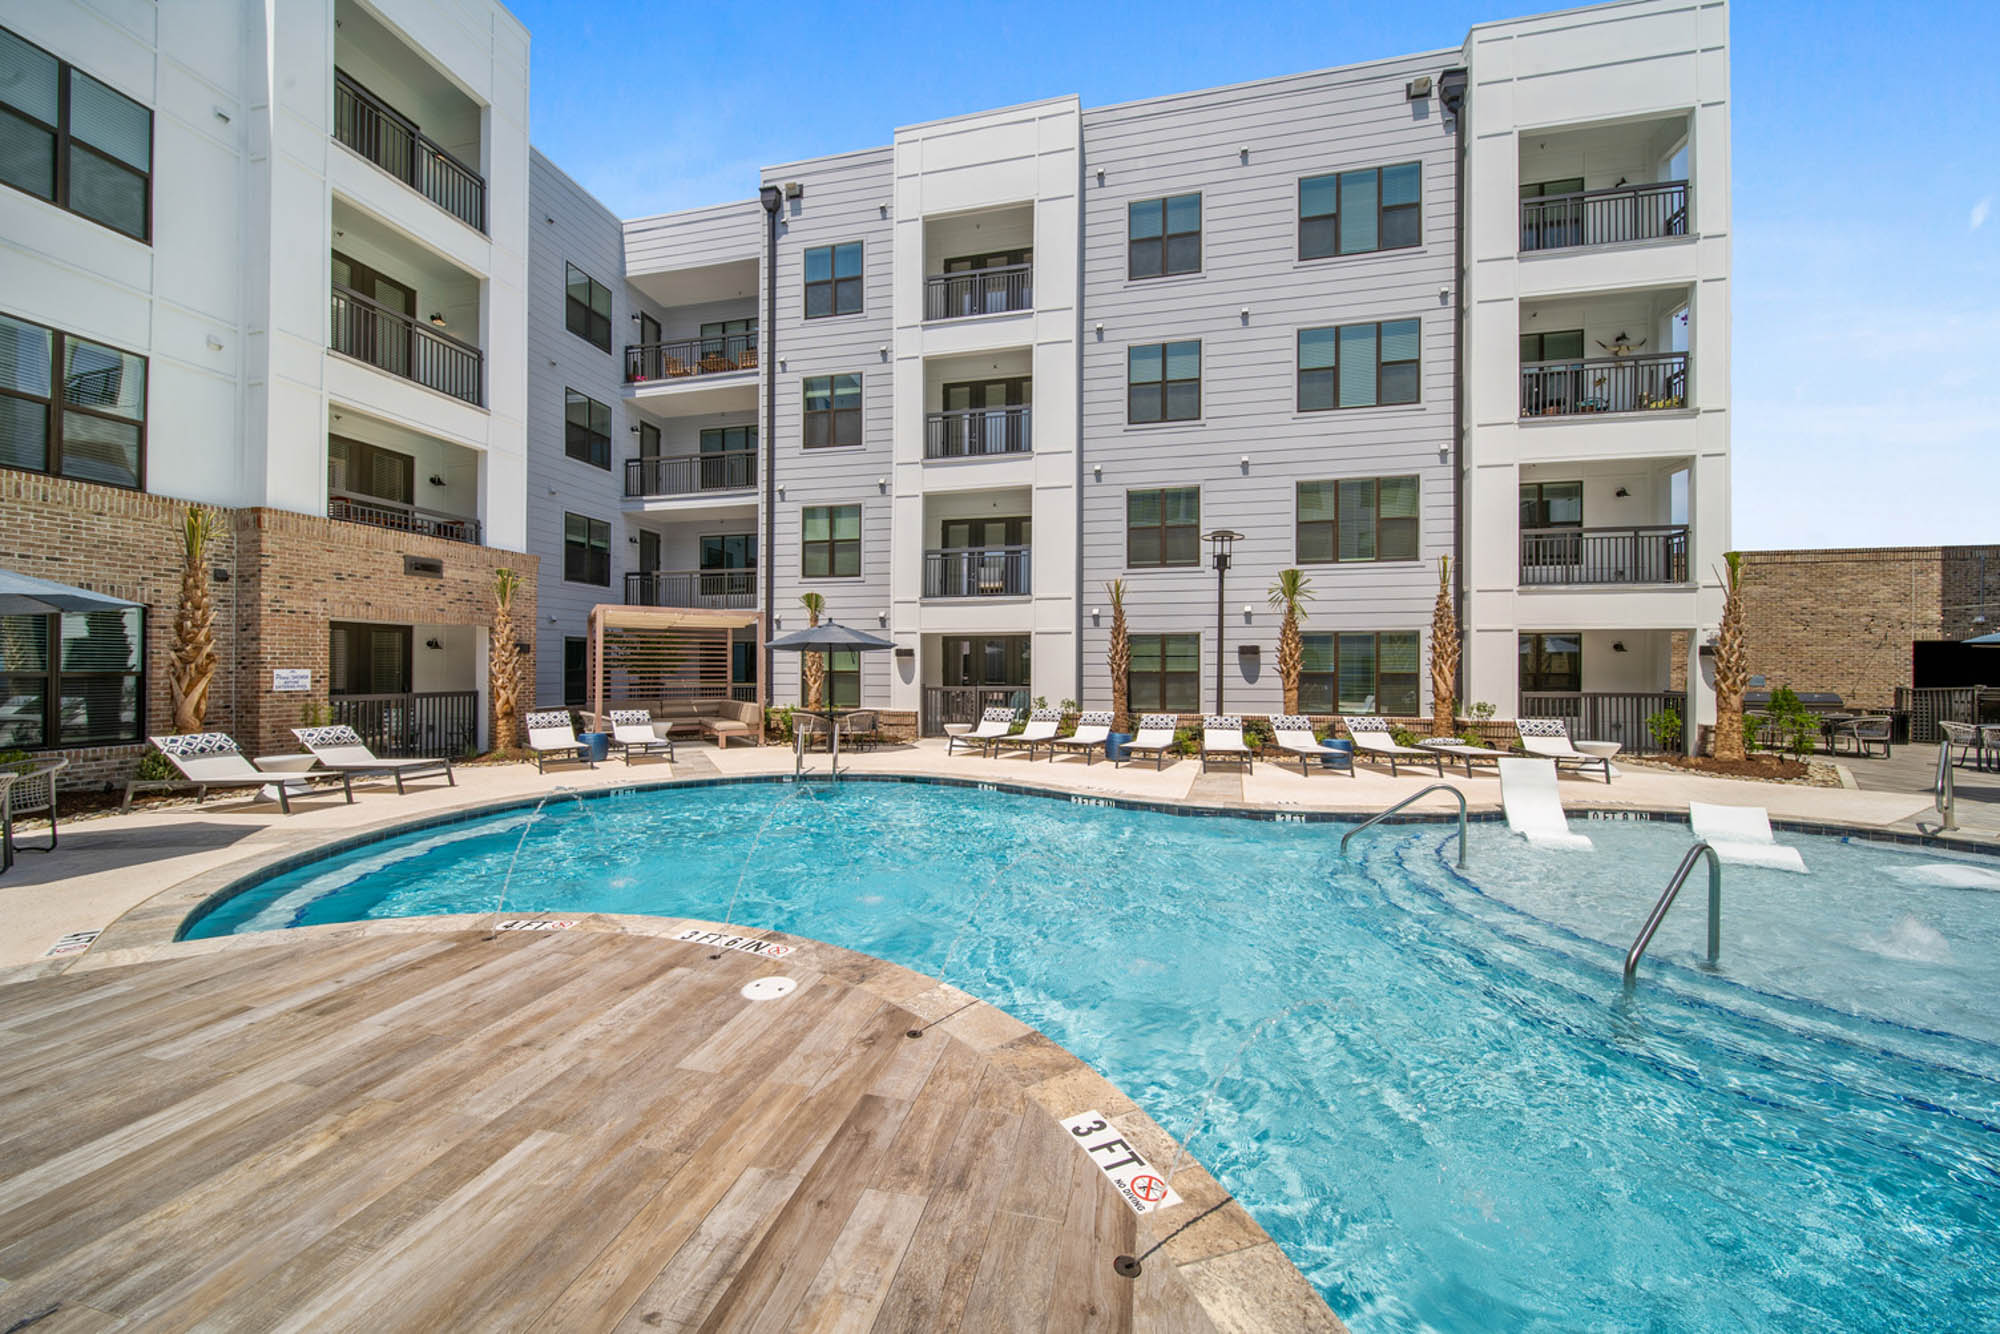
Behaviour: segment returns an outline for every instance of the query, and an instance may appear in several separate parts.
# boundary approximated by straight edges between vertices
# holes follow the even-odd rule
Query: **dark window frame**
[[[1363,321],[1345,325],[1301,327],[1295,335],[1295,410],[1300,413],[1359,410],[1370,408],[1420,406],[1422,402],[1422,349],[1423,323],[1421,317],[1407,317],[1395,320]],[[1339,355],[1341,337],[1347,330],[1373,329],[1373,374],[1371,380],[1371,401],[1349,404],[1339,401],[1342,376]],[[1382,356],[1383,331],[1387,326],[1415,324],[1417,356],[1386,361]],[[1383,370],[1384,366],[1412,367],[1411,383],[1414,397],[1385,400],[1382,393]],[[1331,334],[1335,360],[1330,365],[1306,367],[1307,336],[1314,334]],[[1307,375],[1328,377],[1326,382],[1331,401],[1324,404],[1307,403]]]
[[[1201,561],[1200,538],[1201,487],[1197,486],[1127,489],[1126,496],[1125,536],[1126,568],[1134,570],[1200,567]],[[1169,522],[1167,515],[1167,495],[1181,492],[1191,492],[1195,498],[1195,517],[1192,523]],[[1132,521],[1132,502],[1135,496],[1156,496],[1160,518],[1157,524],[1135,525]],[[1196,536],[1191,559],[1169,559],[1169,532],[1177,529],[1192,529]],[[1150,545],[1156,545],[1159,553],[1158,560],[1140,560],[1135,548],[1134,533],[1157,533],[1157,538]]]
[[[412,626],[360,621],[334,621],[328,622],[329,638],[328,689],[331,697],[361,695],[410,693],[414,683],[414,642]],[[349,672],[337,675],[333,669],[334,641],[343,636],[353,640],[355,631],[366,631],[368,640],[385,631],[400,644],[399,689],[384,690],[374,689],[372,646],[359,656],[366,659],[365,670],[371,689],[349,690],[344,682],[352,678],[357,657],[351,642],[344,655]]]
[[[1368,713],[1389,717],[1418,717],[1422,708],[1423,644],[1421,630],[1396,630],[1396,631],[1321,631],[1302,635],[1303,647],[1307,650],[1303,660],[1299,679],[1300,712],[1335,715],[1348,712],[1340,698],[1340,642],[1344,639],[1367,637],[1373,641],[1371,654],[1374,670],[1370,696],[1375,703]],[[1414,666],[1407,672],[1386,673],[1383,670],[1382,639],[1392,636],[1415,640]],[[1389,708],[1385,699],[1385,677],[1398,689],[1408,688],[1409,709]],[[1331,667],[1323,671],[1305,671],[1303,661],[1311,661],[1318,644],[1324,640],[1330,651],[1327,659]]]
[[[579,707],[588,704],[588,638],[579,636],[563,636],[563,704],[570,707]],[[580,660],[572,663],[572,653]]]
[[[802,506],[800,513],[800,579],[811,580],[858,578],[861,574],[861,557],[863,506],[856,504]],[[827,535],[824,539],[809,539],[805,536],[809,515],[815,511],[822,511],[826,513]],[[848,510],[854,511],[855,535],[852,539],[837,537],[839,515]],[[816,574],[810,567],[809,558],[816,549],[824,554],[825,570]],[[852,569],[844,572],[841,568],[843,554],[852,556]]]
[[[2,178],[0,184],[69,212],[117,234],[150,246],[153,234],[153,170],[156,154],[156,118],[154,109],[115,88],[111,84],[61,58],[9,28],[0,30],[57,63],[57,123],[51,125],[11,104],[0,104],[0,116],[10,116],[51,136],[54,157],[51,194],[46,196]],[[143,171],[74,135],[71,124],[72,80],[78,74],[144,112],[147,119],[147,168]],[[138,178],[143,185],[143,232],[136,235],[79,209],[72,204],[71,177],[71,155],[78,149],[110,168]]]
[[[611,466],[612,409],[609,405],[566,385],[564,412],[565,457],[609,471]],[[600,432],[595,428],[594,420],[601,410],[604,429]],[[580,423],[573,413],[581,405],[585,417]]]
[[[611,290],[572,262],[565,260],[565,322],[567,330],[608,354],[612,349],[611,329],[614,310]],[[586,296],[580,300],[571,289],[576,285],[571,276],[583,279]],[[603,297],[603,312],[597,310],[599,292]]]
[[[0,665],[0,697],[39,692],[41,696],[41,740],[30,743],[17,738],[0,742],[0,748],[37,752],[137,743],[147,736],[148,675],[147,622],[150,608],[135,607],[137,619],[137,668],[125,672],[69,670],[62,669],[62,621],[66,615],[99,615],[124,613],[78,613],[22,614],[17,618],[43,621],[43,668],[33,671],[9,671]],[[135,702],[133,727],[127,735],[68,740],[62,734],[62,704],[65,680],[132,679]],[[40,683],[23,689],[29,683]]]
[[[847,241],[805,248],[802,257],[802,319],[830,318],[865,313],[866,246],[864,241]],[[827,278],[814,280],[810,275],[814,256],[822,252],[827,255]],[[840,270],[843,252],[859,252],[858,266],[852,275],[843,275]],[[825,289],[827,309],[815,313],[813,309],[815,289]],[[843,309],[843,303],[851,296],[853,305]]]
[[[861,654],[857,649],[831,650],[825,654],[825,705],[829,708],[859,708],[861,701]]]
[[[1202,421],[1202,373],[1203,351],[1202,340],[1197,338],[1128,345],[1125,360],[1127,375],[1127,425],[1147,425]],[[1170,349],[1190,346],[1194,348],[1195,376],[1174,378],[1169,376]],[[1133,377],[1133,355],[1156,350],[1158,354],[1161,379],[1134,381]],[[1173,385],[1194,385],[1193,414],[1169,415],[1173,397]],[[1158,416],[1134,415],[1139,392],[1157,395]]]
[[[134,491],[145,491],[149,433],[150,393],[152,385],[149,357],[1,311],[8,319],[50,335],[49,394],[45,396],[0,386],[0,397],[39,405],[43,412],[45,456],[43,468],[31,468],[0,462],[0,468]],[[68,402],[64,371],[71,340],[122,357],[132,357],[138,362],[143,383],[139,415],[134,419]],[[64,472],[67,417],[72,413],[138,429],[133,482],[129,484]]]
[[[1420,474],[1393,474],[1378,476],[1300,480],[1294,484],[1295,563],[1301,565],[1330,565],[1416,562],[1422,560],[1422,482]],[[1344,487],[1373,486],[1372,522],[1373,556],[1342,557],[1340,519],[1342,513],[1341,492]],[[1415,513],[1382,518],[1382,484],[1386,482],[1409,482],[1415,489]],[[1309,487],[1333,487],[1332,519],[1303,519],[1305,489]],[[1407,525],[1409,555],[1383,555],[1385,523],[1399,526],[1389,531],[1400,534],[1406,530],[1399,525]],[[1308,531],[1316,538],[1324,536],[1324,546],[1315,540],[1313,550],[1327,550],[1328,555],[1307,555]]]
[[[1201,633],[1133,634],[1128,638],[1129,658],[1126,681],[1128,706],[1133,714],[1167,712],[1182,713],[1201,712]],[[1193,667],[1169,670],[1168,641],[1189,641],[1193,643]],[[1143,656],[1141,651],[1147,641],[1156,644],[1157,651],[1153,656],[1158,668],[1142,672],[1137,665]],[[1171,702],[1175,685],[1183,688],[1180,698],[1187,701],[1185,706]],[[1185,654],[1186,646],[1184,642],[1180,649]]]
[[[1298,261],[1306,262],[1422,247],[1423,162],[1414,160],[1299,177],[1297,188],[1296,221]],[[1374,220],[1376,244],[1352,249],[1344,248],[1342,231],[1348,211],[1344,204],[1348,178],[1374,176]],[[1382,173],[1412,168],[1417,172],[1417,199],[1410,203],[1383,204]],[[1334,194],[1334,209],[1307,213],[1307,189],[1331,183]],[[1406,215],[1415,217],[1412,239],[1391,244],[1381,243],[1392,219],[1399,224]],[[1311,223],[1327,223],[1330,227],[1331,248],[1323,249],[1307,240]]]
[[[611,584],[610,559],[610,522],[571,512],[565,512],[563,537],[564,555],[563,578],[565,582],[607,587]],[[580,521],[584,526],[581,540],[572,536],[573,521]],[[597,577],[597,566],[601,555],[602,577]],[[600,530],[603,536],[601,546],[598,539]]]
[[[1522,529],[1582,528],[1584,524],[1584,483],[1580,480],[1526,481],[1518,484],[1519,523]],[[1551,519],[1549,511],[1551,502],[1548,493],[1552,487],[1574,492],[1578,518],[1572,521]],[[1532,505],[1534,512],[1530,523],[1527,509]],[[1533,491],[1532,500],[1527,494]]]
[[[740,423],[735,425],[701,428],[698,435],[698,452],[703,454],[718,453],[755,452],[758,444],[758,426],[753,423]],[[728,441],[732,435],[738,436],[738,443],[732,446]]]
[[[1517,639],[1517,689],[1524,694],[1546,694],[1581,693],[1583,635],[1581,631],[1519,633]],[[1574,641],[1574,650],[1561,650],[1575,658],[1574,674],[1557,677],[1549,665],[1550,657],[1548,642],[1551,638]],[[1549,684],[1553,681],[1565,682],[1560,684]]]
[[[1584,329],[1578,328],[1569,330],[1551,330],[1519,334],[1519,349],[1520,361],[1523,366],[1547,362],[1583,361],[1587,343]],[[1551,339],[1571,339],[1575,339],[1576,353],[1572,355],[1549,355],[1548,344]],[[1532,343],[1532,356],[1529,350]]]
[[[329,431],[329,455],[337,442],[344,457],[344,476],[341,491],[391,503],[415,507],[415,460],[413,455]],[[384,457],[394,460],[402,493],[385,495],[375,488],[376,460]]]
[[[1204,260],[1204,204],[1202,191],[1194,191],[1133,201],[1127,203],[1127,281],[1140,281],[1202,273]],[[1196,226],[1192,229],[1168,230],[1169,205],[1188,199],[1195,200]],[[1157,207],[1159,231],[1153,236],[1133,237],[1132,226],[1136,213],[1150,207]],[[1194,263],[1187,267],[1168,267],[1174,239],[1183,239],[1194,237]],[[1141,272],[1140,251],[1142,247],[1158,247],[1159,266],[1157,272]]]
[[[864,408],[865,378],[862,372],[803,377],[800,382],[801,391],[802,449],[822,449],[860,447],[864,442]],[[837,396],[845,392],[835,381],[852,379],[853,407],[837,407]],[[808,406],[814,393],[813,386],[823,381],[825,385],[826,409],[813,409]],[[851,428],[851,438],[842,438],[843,428]],[[823,438],[814,440],[816,428]]]

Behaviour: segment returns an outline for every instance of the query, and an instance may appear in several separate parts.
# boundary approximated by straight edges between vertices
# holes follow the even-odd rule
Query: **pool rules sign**
[[[1086,1155],[1113,1184],[1135,1213],[1143,1214],[1165,1209],[1181,1202],[1164,1178],[1099,1112],[1093,1110],[1064,1118],[1062,1124],[1084,1151]]]

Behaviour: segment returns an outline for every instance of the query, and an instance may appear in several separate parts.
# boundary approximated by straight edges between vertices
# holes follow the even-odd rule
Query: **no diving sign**
[[[1167,1208],[1181,1202],[1180,1198],[1137,1149],[1122,1137],[1098,1111],[1088,1111],[1063,1119],[1062,1124],[1085,1151],[1086,1155],[1113,1184],[1135,1213],[1143,1214]]]

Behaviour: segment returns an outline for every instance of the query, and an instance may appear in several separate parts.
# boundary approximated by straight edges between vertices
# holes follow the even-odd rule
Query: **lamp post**
[[[1224,682],[1225,590],[1226,574],[1231,564],[1232,545],[1244,535],[1231,530],[1219,528],[1206,535],[1205,540],[1210,543],[1212,565],[1218,575],[1217,594],[1217,625],[1215,681],[1215,712],[1219,715],[1224,712]]]

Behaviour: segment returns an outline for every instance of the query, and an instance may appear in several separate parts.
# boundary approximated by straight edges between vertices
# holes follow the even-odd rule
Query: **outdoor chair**
[[[58,838],[57,813],[58,773],[69,765],[68,758],[59,756],[52,758],[42,758],[0,766],[0,771],[8,772],[14,780],[8,792],[8,828],[4,836],[11,844],[10,852],[22,850],[46,852],[56,849]],[[46,813],[50,823],[49,840],[46,846],[29,847],[11,839],[11,820],[22,815]]]
[[[0,770],[0,873],[13,865],[14,855],[12,835],[10,798],[12,787],[19,781],[20,775],[8,770]]]
[[[838,721],[843,748],[851,749],[872,748],[879,742],[879,713],[871,710],[857,710],[846,715]]]
[[[1015,710],[1010,707],[997,707],[985,709],[975,730],[949,736],[947,754],[953,754],[960,745],[978,749],[983,755],[994,740],[1007,734],[1013,725]]]
[[[1295,756],[1300,764],[1302,776],[1309,776],[1309,762],[1317,758],[1328,767],[1345,771],[1351,777],[1355,774],[1352,750],[1328,745],[1318,740],[1308,718],[1296,715],[1279,715],[1271,718],[1275,744],[1284,751]]]
[[[528,736],[527,748],[535,757],[538,773],[544,772],[546,762],[578,762],[594,769],[594,762],[589,749],[576,736],[568,710],[527,712],[524,720]]]
[[[1398,763],[1430,764],[1435,766],[1439,777],[1443,777],[1443,757],[1435,751],[1402,745],[1393,739],[1393,726],[1384,718],[1377,716],[1343,717],[1343,723],[1355,743],[1357,757],[1388,763],[1393,777],[1398,775]]]
[[[1865,758],[1873,748],[1879,748],[1884,759],[1892,755],[1892,720],[1885,717],[1864,717],[1850,720],[1835,727],[1831,737],[1833,753],[1840,753],[1843,739],[1851,743],[1856,756]]]
[[[1557,767],[1552,759],[1541,757],[1509,757],[1498,762],[1504,813],[1510,829],[1523,837],[1533,846],[1583,850],[1594,847],[1589,837],[1570,832],[1559,795]]]
[[[1474,763],[1493,763],[1497,766],[1498,761],[1509,757],[1509,753],[1481,746],[1468,745],[1455,738],[1430,738],[1419,742],[1420,747],[1449,757],[1462,763],[1468,777],[1472,776]]]
[[[1558,769],[1588,770],[1594,768],[1602,772],[1608,785],[1611,781],[1610,758],[1577,750],[1569,738],[1567,720],[1560,718],[1524,719],[1517,720],[1515,726],[1524,748],[1529,754],[1553,760]]]
[[[1137,734],[1122,748],[1128,757],[1135,751],[1154,755],[1156,770],[1161,769],[1167,752],[1175,747],[1178,716],[1174,714],[1148,714],[1141,717]]]
[[[204,802],[209,788],[274,788],[282,813],[291,814],[291,797],[312,791],[308,776],[294,772],[277,773],[258,769],[226,733],[194,733],[148,738],[184,778],[197,786],[197,804]],[[325,776],[339,778],[348,803],[353,804],[350,772],[330,771]]]
[[[1055,738],[1050,744],[1050,759],[1052,763],[1058,750],[1081,753],[1085,756],[1087,766],[1094,763],[1093,752],[1107,748],[1109,732],[1115,715],[1109,711],[1090,711],[1079,714],[1076,730],[1071,736]]]
[[[1722,861],[1804,873],[1807,868],[1798,849],[1777,843],[1764,808],[1689,802],[1690,824],[1695,837],[1708,844]]]
[[[634,753],[645,755],[663,753],[670,763],[674,760],[674,743],[670,737],[662,736],[655,731],[650,710],[613,710],[607,715],[611,726],[611,736],[608,744],[622,753],[625,763],[629,767]]]
[[[1211,757],[1240,765],[1244,772],[1252,772],[1254,765],[1253,753],[1243,740],[1243,725],[1240,716],[1214,715],[1203,719],[1200,757],[1203,773],[1208,772]]]
[[[456,786],[450,758],[378,758],[354,729],[343,724],[323,727],[290,729],[293,734],[326,770],[358,776],[391,776],[399,795],[405,793],[405,779],[443,775],[450,786]]]
[[[1936,724],[1942,738],[1948,747],[1956,746],[1959,750],[1958,758],[1952,762],[1956,767],[1965,764],[1969,756],[1977,762],[1981,757],[1981,730],[1977,725],[1940,719]]]
[[[1061,718],[1060,709],[1036,709],[1031,714],[1022,733],[995,737],[988,743],[996,756],[1002,749],[1026,749],[1031,762],[1035,757],[1036,751],[1044,745],[1050,746],[1052,754]]]

